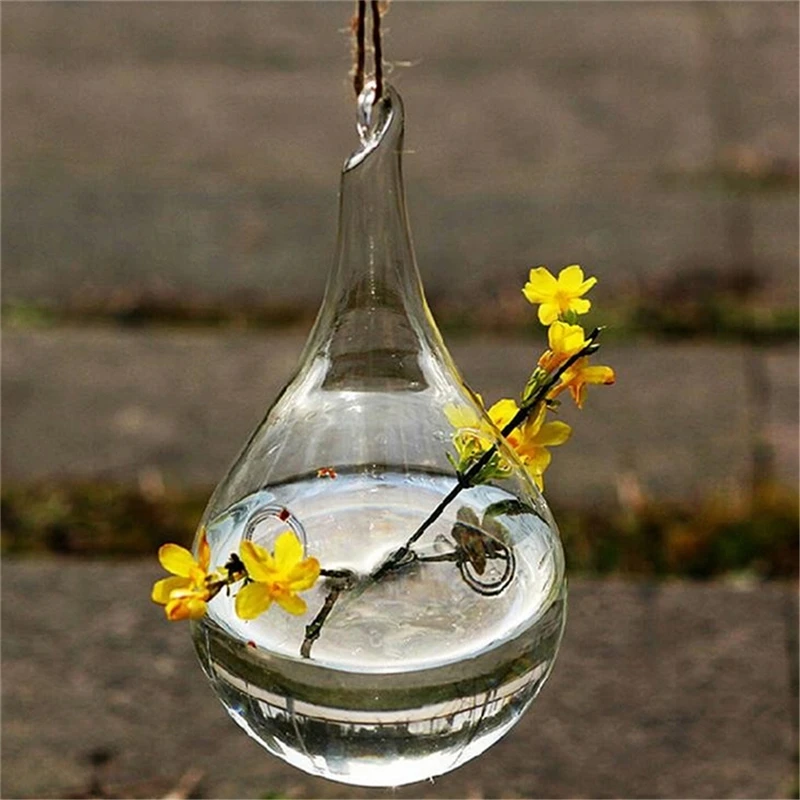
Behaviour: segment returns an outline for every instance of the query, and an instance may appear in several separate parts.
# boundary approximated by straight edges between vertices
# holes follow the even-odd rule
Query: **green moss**
[[[172,541],[186,545],[190,543],[210,492],[166,490],[162,493],[146,492],[135,486],[96,482],[59,483],[43,482],[32,485],[4,486],[0,495],[0,508],[2,515],[2,552],[7,553],[53,553],[84,556],[127,556],[152,555],[162,543]]]
[[[594,575],[675,576],[705,579],[726,575],[746,574],[758,578],[798,578],[798,521],[800,514],[797,491],[773,485],[759,486],[751,497],[710,497],[693,504],[652,501],[624,511],[556,509],[570,571]],[[95,482],[45,482],[32,485],[5,485],[0,496],[2,516],[2,552],[9,554],[53,554],[99,557],[153,557],[159,546],[169,540],[189,546],[211,488],[147,491],[136,486]]]
[[[719,291],[697,291],[686,297],[675,297],[659,290],[638,298],[628,297],[618,308],[608,308],[599,322],[605,327],[604,338],[629,339],[644,335],[656,339],[688,339],[732,340],[761,344],[796,342],[800,333],[800,315],[795,307],[755,309],[749,301],[730,297]],[[135,298],[125,305],[104,304],[76,307],[54,307],[25,303],[5,303],[2,308],[2,327],[27,329],[65,325],[108,325],[130,327],[281,330],[290,329],[308,330],[313,320],[313,310],[299,306],[241,306],[189,301],[176,302],[146,297]],[[437,323],[447,336],[465,336],[483,332],[514,336],[528,336],[542,342],[542,328],[535,322],[529,305],[521,303],[513,313],[505,307],[498,313],[455,304],[436,310]]]
[[[695,503],[649,502],[634,510],[604,514],[571,511],[567,509],[557,513],[570,568],[576,571],[601,575],[614,574],[661,577],[674,576],[707,579],[724,575],[745,574],[757,578],[798,578],[798,524],[800,509],[797,492],[778,486],[760,486],[751,497],[710,497]]]

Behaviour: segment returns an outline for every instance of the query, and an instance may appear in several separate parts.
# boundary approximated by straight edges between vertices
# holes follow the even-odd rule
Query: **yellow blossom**
[[[475,407],[468,405],[461,405],[449,404],[444,407],[445,415],[452,426],[457,429],[467,429],[482,430],[487,427],[485,420]],[[477,401],[482,406],[482,399],[480,395],[475,395]]]
[[[588,356],[579,358],[574,364],[567,368],[561,376],[560,383],[550,392],[549,397],[554,398],[563,390],[568,389],[578,408],[583,408],[587,393],[587,386],[591,384],[598,385],[612,385],[615,381],[615,373],[611,367],[600,365],[590,366]]]
[[[515,400],[505,398],[498,401],[487,411],[488,415],[492,422],[498,430],[502,430],[513,418],[519,409]],[[521,440],[521,429],[517,427],[504,437],[515,451]]]
[[[549,349],[544,352],[538,362],[539,367],[549,372],[555,369],[587,345],[583,328],[579,325],[570,324],[557,320],[551,324],[548,330],[548,339]]]
[[[215,575],[208,573],[210,558],[210,549],[204,530],[200,540],[197,560],[187,548],[171,543],[163,545],[158,552],[158,557],[161,564],[172,576],[158,581],[154,584],[151,597],[154,602],[165,606],[166,617],[172,621],[187,619],[199,619],[205,614],[207,601],[219,590],[214,584]]]
[[[506,436],[506,440],[513,449],[529,475],[539,489],[543,491],[543,474],[550,462],[552,456],[546,448],[562,444],[567,441],[571,434],[571,427],[566,423],[559,421],[544,422],[546,410],[544,404],[538,413]],[[518,410],[516,402],[510,399],[503,399],[494,404],[488,411],[489,416],[497,427],[501,429],[510,422]]]
[[[274,556],[264,548],[250,541],[242,542],[240,550],[241,557],[251,581],[239,590],[235,603],[236,612],[239,617],[247,620],[256,618],[270,607],[274,600],[287,612],[298,615],[306,612],[307,604],[296,593],[312,587],[319,577],[320,565],[316,558],[303,558],[303,546],[295,534],[287,530],[276,539]]]
[[[578,265],[570,265],[561,270],[557,279],[543,266],[530,270],[529,279],[522,290],[527,300],[533,304],[539,304],[538,318],[543,325],[548,326],[569,312],[582,315],[590,310],[591,302],[582,296],[598,282],[595,277],[585,278],[582,268]]]
[[[473,462],[479,458],[494,442],[496,438],[496,432],[488,420],[474,406],[447,404],[444,409],[445,415],[455,430],[453,441],[457,455],[457,461],[454,465],[458,471],[465,472]],[[480,408],[484,408],[481,395],[474,394],[475,399]],[[487,474],[492,471],[492,467],[505,468],[499,463],[490,465]]]
[[[534,432],[530,433],[519,450],[518,454],[532,480],[541,491],[544,489],[543,475],[551,460],[551,454],[547,448],[562,444],[568,440],[572,432],[571,427],[566,423],[557,420],[544,423]]]

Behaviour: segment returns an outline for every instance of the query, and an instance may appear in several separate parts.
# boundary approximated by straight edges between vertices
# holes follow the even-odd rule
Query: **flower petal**
[[[205,616],[207,609],[207,605],[206,601],[196,598],[192,598],[187,601],[189,619],[196,620]]]
[[[315,584],[320,574],[320,566],[319,561],[315,558],[311,557],[298,564],[292,569],[287,577],[287,584],[289,589],[294,592],[307,590]]]
[[[542,425],[535,438],[537,444],[543,447],[550,446],[554,446],[562,444],[570,438],[572,431],[571,427],[567,423],[560,421],[551,421]]]
[[[165,613],[168,620],[173,621],[178,621],[189,618],[188,608],[186,602],[186,598],[178,598],[170,601],[165,608]]]
[[[571,310],[577,314],[585,314],[591,309],[591,301],[583,298],[575,298],[570,300],[569,307]]]
[[[205,528],[203,528],[200,535],[200,539],[198,547],[198,554],[197,563],[204,573],[208,572],[210,561],[211,552],[206,533]]]
[[[259,583],[250,583],[240,589],[236,596],[235,603],[236,614],[242,619],[248,620],[256,618],[270,607],[273,598],[271,596],[266,585]]]
[[[523,447],[525,442],[531,441],[542,426],[546,415],[547,409],[545,404],[541,403],[522,425]]]
[[[285,594],[281,593],[275,597],[276,602],[286,611],[292,614],[297,615],[303,614],[307,609],[307,605],[305,601],[295,594],[287,593]]]
[[[569,391],[578,409],[582,409],[584,405],[587,395],[587,385],[582,381],[580,382],[575,382],[569,385]]]
[[[460,406],[453,404],[449,404],[444,407],[445,415],[448,421],[453,427],[457,429],[461,428],[476,427],[480,425],[480,418],[474,409],[468,406]]]
[[[542,448],[541,455],[536,462],[525,463],[527,473],[539,490],[543,491],[543,474],[550,462],[550,456],[549,452]]]
[[[541,447],[532,448],[529,454],[525,456],[524,461],[526,467],[529,472],[542,475],[551,462],[552,454],[545,448]]]
[[[570,265],[561,270],[558,277],[558,283],[560,288],[576,297],[583,295],[597,283],[597,279],[593,277],[584,280],[584,274],[582,268],[578,265]]]
[[[176,598],[170,601],[166,606],[165,611],[167,618],[171,621],[178,621],[186,619],[200,619],[206,614],[206,602],[202,599],[190,594],[184,597]]]
[[[548,330],[548,341],[550,349],[555,353],[564,356],[568,356],[580,350],[586,343],[584,331],[580,325],[571,325],[561,321],[554,321]]]
[[[615,374],[613,369],[607,366],[597,365],[584,368],[582,371],[582,375],[584,382],[589,384],[612,385],[615,381]]]
[[[158,553],[158,558],[162,566],[169,572],[180,577],[189,578],[193,569],[197,569],[197,563],[191,552],[182,546],[172,543],[168,543],[160,547]]]
[[[582,408],[586,398],[587,391],[586,387],[590,384],[602,384],[609,385],[615,383],[615,373],[611,367],[601,365],[589,366],[589,358],[584,356],[563,373],[558,391],[568,387],[578,408]],[[554,396],[558,392],[554,391],[550,396]]]
[[[555,278],[545,266],[530,269],[528,282],[524,286],[522,291],[527,300],[533,304],[542,303],[553,298],[557,289],[557,282]]]
[[[548,327],[558,319],[560,312],[559,304],[552,302],[546,302],[539,306],[538,317],[541,324]]]
[[[256,581],[270,581],[274,579],[275,565],[274,560],[267,550],[259,545],[249,540],[244,540],[240,546],[240,556],[244,564],[250,578]]]
[[[283,576],[287,573],[303,559],[303,546],[295,533],[291,530],[287,530],[278,537],[275,543],[274,556],[276,570]]]
[[[498,401],[488,410],[488,414],[494,425],[501,430],[511,421],[519,409],[516,402],[512,399],[505,398]]]
[[[170,600],[170,596],[172,592],[177,590],[188,589],[191,584],[191,579],[173,576],[158,581],[154,584],[151,595],[152,601],[161,605],[166,605]]]

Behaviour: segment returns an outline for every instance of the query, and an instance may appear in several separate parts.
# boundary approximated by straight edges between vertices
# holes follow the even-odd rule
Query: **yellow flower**
[[[473,406],[463,405],[448,404],[444,408],[445,415],[452,426],[457,429],[466,429],[482,430],[487,427],[484,419]],[[475,396],[482,407],[482,399],[479,394]]]
[[[447,418],[447,420],[455,429],[466,428],[478,431],[492,433],[491,426],[486,424],[486,419],[473,405],[456,405],[453,403],[448,403],[444,408],[444,414]],[[483,398],[476,392],[469,390],[478,408],[483,408]]]
[[[274,556],[264,548],[250,541],[242,541],[240,553],[249,577],[252,581],[239,590],[235,603],[236,614],[243,619],[254,619],[268,609],[274,600],[287,612],[298,615],[306,612],[307,604],[296,593],[312,587],[319,577],[320,565],[316,558],[303,558],[303,546],[293,531],[285,531],[276,539]]]
[[[582,296],[598,282],[595,277],[585,278],[582,268],[578,265],[570,265],[561,270],[557,279],[543,266],[530,270],[529,279],[522,290],[527,300],[533,304],[540,304],[538,315],[540,322],[547,327],[569,312],[582,315],[590,310],[591,302]]]
[[[572,429],[568,424],[561,421],[544,422],[545,410],[543,405],[541,412],[523,426],[523,439],[516,451],[531,478],[541,492],[544,488],[543,475],[551,460],[551,454],[547,448],[563,444],[571,437]]]
[[[506,440],[513,449],[529,475],[539,489],[543,491],[543,474],[550,462],[552,456],[546,448],[562,444],[568,440],[572,431],[569,425],[560,421],[544,422],[546,409],[543,405],[541,410],[532,418],[506,436]],[[516,402],[510,399],[505,399],[499,401],[488,410],[489,416],[498,428],[502,428],[511,420],[518,409]]]
[[[549,372],[555,369],[566,361],[570,357],[582,349],[587,343],[583,329],[580,325],[573,325],[557,320],[551,324],[548,330],[548,340],[549,348],[540,358],[538,364],[541,368]]]
[[[463,472],[488,449],[492,446],[496,438],[496,432],[486,418],[474,406],[448,404],[444,409],[445,415],[455,430],[453,441],[457,455],[457,461],[454,465],[458,471]],[[480,395],[474,394],[476,401],[482,409],[483,403]]]
[[[492,422],[498,430],[502,430],[513,418],[519,409],[516,402],[511,399],[501,399],[494,404],[487,412]],[[505,437],[509,444],[516,450],[520,441],[521,431],[519,426]]]
[[[588,356],[579,358],[574,364],[567,368],[561,376],[560,383],[550,392],[549,397],[554,398],[565,389],[569,390],[578,408],[583,408],[587,393],[587,386],[591,384],[600,385],[610,385],[615,383],[615,373],[611,367],[602,365],[590,366]]]
[[[204,531],[201,536],[197,560],[187,548],[171,543],[163,545],[157,553],[161,565],[174,576],[159,580],[153,586],[151,598],[154,602],[165,606],[166,617],[172,621],[201,618],[206,613],[206,604],[219,589],[213,583],[215,576],[208,573],[210,558],[210,548]]]

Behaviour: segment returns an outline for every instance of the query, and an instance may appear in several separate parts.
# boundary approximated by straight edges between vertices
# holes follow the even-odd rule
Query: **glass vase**
[[[358,100],[359,147],[345,163],[342,174],[338,243],[322,306],[295,373],[211,497],[202,521],[214,564],[223,564],[247,539],[271,551],[278,535],[290,529],[324,569],[319,581],[303,595],[309,610],[298,617],[276,606],[252,621],[237,618],[233,594],[221,593],[209,603],[206,616],[192,625],[193,643],[214,690],[234,720],[271,753],[314,775],[363,786],[396,786],[437,776],[478,755],[509,730],[533,701],[551,670],[563,631],[566,601],[563,554],[557,529],[545,501],[459,375],[426,305],[409,234],[402,178],[403,109],[399,95],[388,85],[376,101],[374,85],[368,85]],[[490,451],[491,457],[477,474],[464,473],[465,458]]]

